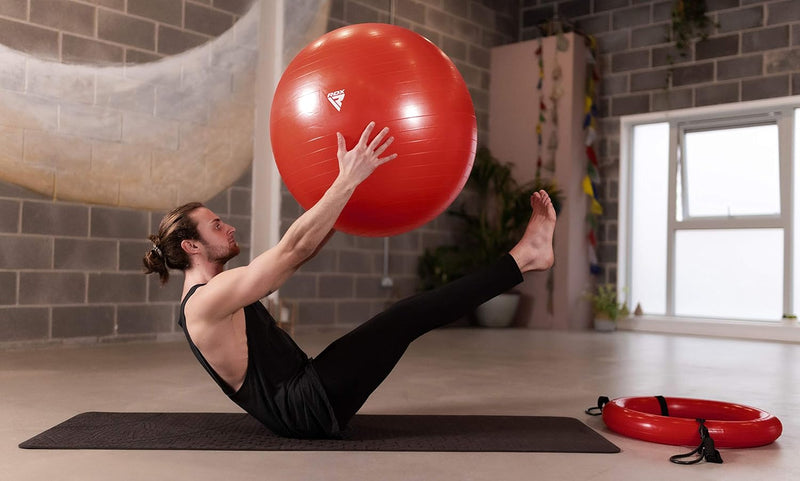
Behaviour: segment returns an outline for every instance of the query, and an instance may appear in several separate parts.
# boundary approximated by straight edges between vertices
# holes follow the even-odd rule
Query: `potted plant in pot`
[[[480,147],[477,153],[467,185],[467,191],[460,205],[450,210],[448,214],[458,219],[461,229],[456,236],[454,243],[426,250],[419,260],[418,272],[423,290],[434,288],[465,275],[480,266],[490,263],[509,251],[521,237],[531,215],[530,197],[533,192],[544,189],[548,192],[558,214],[561,204],[561,193],[552,182],[544,182],[539,179],[521,185],[513,178],[511,165],[500,161],[492,156],[488,148]],[[479,324],[489,326],[507,326],[512,322],[519,299],[519,293],[512,292],[498,297],[477,309],[476,316]],[[491,312],[493,305],[497,305],[504,315],[499,315]]]
[[[586,294],[586,298],[591,302],[594,319],[594,330],[607,332],[616,330],[616,321],[621,317],[625,317],[629,314],[626,302],[618,302],[616,286],[612,284],[600,284],[593,291]]]

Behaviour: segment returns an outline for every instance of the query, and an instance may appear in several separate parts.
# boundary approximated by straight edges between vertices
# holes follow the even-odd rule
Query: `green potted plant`
[[[667,32],[667,41],[672,41],[680,58],[676,59],[670,54],[666,55],[670,66],[665,87],[669,89],[674,71],[673,67],[676,61],[690,59],[693,44],[698,40],[706,40],[712,27],[717,29],[720,25],[707,16],[707,6],[705,0],[673,0],[671,12],[671,24]]]
[[[586,298],[591,302],[594,319],[594,329],[600,331],[612,331],[616,329],[616,322],[619,318],[627,316],[629,314],[626,302],[618,302],[616,286],[612,284],[600,284],[592,291],[587,293]]]
[[[682,58],[687,58],[690,51],[691,45],[696,38],[703,40],[707,39],[709,32],[709,28],[719,26],[707,16],[707,6],[705,0],[675,0],[671,12],[671,30],[676,48]]]
[[[479,267],[495,260],[510,250],[521,236],[531,215],[530,196],[533,192],[544,189],[548,192],[558,214],[562,201],[562,193],[553,183],[537,179],[529,183],[519,184],[512,175],[512,166],[493,157],[488,148],[480,147],[477,153],[467,185],[469,192],[456,207],[447,213],[460,220],[460,228],[454,243],[426,250],[418,261],[418,273],[423,290],[432,289],[458,278]],[[495,318],[488,321],[492,326],[511,323],[520,295],[512,293],[513,300],[505,299],[497,302],[506,304],[505,311],[511,311],[507,323]]]

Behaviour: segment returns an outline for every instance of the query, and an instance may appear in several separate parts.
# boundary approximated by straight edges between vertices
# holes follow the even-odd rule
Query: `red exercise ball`
[[[288,66],[275,91],[270,117],[270,131],[273,151],[280,174],[292,194],[305,210],[315,205],[338,175],[336,131],[342,133],[350,150],[357,142],[361,133],[370,121],[376,121],[373,137],[385,125],[396,139],[385,154],[398,153],[397,158],[381,166],[358,187],[336,223],[336,229],[355,235],[375,237],[396,235],[423,225],[442,213],[458,195],[466,182],[474,159],[477,141],[476,118],[468,89],[456,67],[442,51],[422,36],[399,26],[372,23],[351,25],[329,32],[303,49]]]

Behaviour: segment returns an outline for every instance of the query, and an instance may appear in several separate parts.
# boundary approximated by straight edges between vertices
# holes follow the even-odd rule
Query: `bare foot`
[[[554,256],[552,242],[556,219],[555,211],[550,198],[546,191],[541,190],[531,196],[532,215],[524,233],[517,245],[512,248],[510,252],[522,272],[547,270],[554,264]]]

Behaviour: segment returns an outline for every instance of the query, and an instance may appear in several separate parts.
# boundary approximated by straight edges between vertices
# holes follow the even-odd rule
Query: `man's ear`
[[[187,254],[191,255],[197,253],[199,250],[199,242],[195,240],[185,239],[181,241],[181,247]]]

